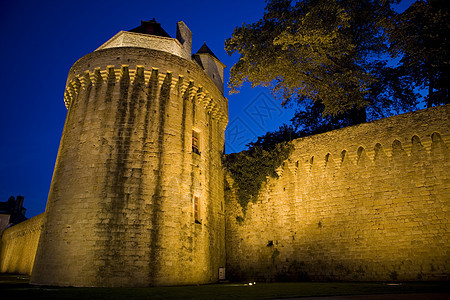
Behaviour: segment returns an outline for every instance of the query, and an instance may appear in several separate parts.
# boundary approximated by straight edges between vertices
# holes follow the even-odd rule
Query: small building
[[[4,202],[0,202],[0,234],[7,228],[24,221],[28,219],[25,216],[26,210],[23,206],[24,197],[19,195],[16,199],[13,195],[8,200]]]

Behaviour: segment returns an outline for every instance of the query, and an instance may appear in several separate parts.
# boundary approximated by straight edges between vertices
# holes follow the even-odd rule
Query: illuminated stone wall
[[[450,159],[449,155],[450,137],[450,105],[401,115],[305,138],[294,140],[295,150],[279,169],[279,179],[270,178],[262,188],[256,203],[250,203],[245,215],[231,192],[227,192],[227,271],[230,278],[262,281],[283,280],[448,280],[450,271],[449,209],[450,205]]]
[[[68,112],[52,181],[47,207],[47,217],[39,244],[31,280],[33,284],[85,286],[137,286],[199,284],[218,281],[218,268],[225,265],[224,179],[221,158],[224,142],[224,132],[228,116],[226,100],[205,72],[195,63],[171,54],[150,49],[121,47],[98,50],[79,59],[70,71],[65,96]],[[192,152],[192,129],[200,132],[200,155]],[[193,196],[199,197],[199,223],[195,222]]]
[[[96,50],[100,50],[109,48],[124,47],[134,47],[147,48],[167,52],[182,57],[183,51],[182,46],[178,40],[172,38],[156,36],[145,34],[125,31],[121,31]]]
[[[35,258],[36,249],[37,247],[45,214],[44,213],[37,216],[15,225],[7,229],[2,233],[0,245],[0,273],[8,273],[31,274],[32,269]]]

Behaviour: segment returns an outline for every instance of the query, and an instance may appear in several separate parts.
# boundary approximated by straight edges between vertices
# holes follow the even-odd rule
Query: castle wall
[[[31,274],[32,269],[35,258],[36,251],[43,222],[45,217],[45,213],[39,215],[6,229],[1,235],[0,248],[0,273],[6,273]]]
[[[226,100],[199,66],[174,55],[154,50],[139,48],[111,48],[93,52],[78,60],[70,71],[65,96],[68,111],[47,204],[47,217],[39,244],[31,282],[37,284],[68,286],[137,286],[199,284],[218,281],[218,268],[225,266],[223,172],[220,162],[227,116]],[[192,151],[192,128],[200,132],[200,155]],[[199,222],[194,222],[194,196],[199,198]]]
[[[262,188],[256,202],[249,204],[244,214],[232,189],[226,193],[227,226],[226,239],[228,276],[234,279],[267,281],[282,280],[448,280],[450,271],[449,211],[450,197],[450,159],[449,155],[450,137],[450,105],[447,105],[401,115],[305,138],[298,139],[293,142],[295,149],[289,157],[278,170],[279,179],[269,178]],[[228,182],[232,187],[232,180],[228,176]]]

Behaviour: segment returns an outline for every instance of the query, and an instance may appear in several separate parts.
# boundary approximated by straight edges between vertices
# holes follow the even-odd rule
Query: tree
[[[289,126],[284,124],[277,130],[272,132],[268,132],[261,136],[259,136],[255,142],[252,142],[247,145],[249,149],[259,148],[266,151],[272,151],[277,144],[284,142],[288,142],[303,136],[298,133],[293,127],[294,126]]]
[[[398,75],[403,81],[415,88],[426,89],[426,93],[425,100],[427,107],[450,102],[449,98],[450,48],[450,27],[449,23],[450,17],[447,0],[421,0],[414,3],[406,10],[394,18],[393,26],[389,29],[390,53],[395,57],[399,57],[400,61],[399,65],[396,69]]]
[[[357,117],[361,117],[365,115],[354,109],[342,113],[336,116],[323,114],[324,106],[321,102],[318,101],[314,102],[310,101],[305,104],[304,109],[297,109],[291,121],[292,123],[293,129],[298,136],[301,137],[322,133],[336,129],[341,128],[363,122],[366,120],[358,120]]]
[[[368,60],[373,61],[387,49],[386,40],[382,33],[383,23],[393,15],[390,3],[399,1],[349,0],[306,0],[294,2],[290,0],[269,0],[263,18],[254,24],[244,24],[234,30],[232,37],[226,40],[225,47],[229,55],[236,53],[240,54],[239,60],[230,70],[230,88],[235,92],[244,82],[250,82],[254,86],[270,86],[275,96],[283,100],[282,105],[294,102],[302,108],[316,102],[316,108],[323,107],[323,116],[337,116],[349,111],[357,112],[355,122],[364,121],[364,109],[374,98],[369,95],[371,88],[377,79],[371,71],[372,67]]]
[[[445,0],[419,0],[402,13],[398,14],[390,6],[400,0],[302,0],[294,2],[290,0],[269,0],[263,18],[254,24],[244,24],[234,30],[232,37],[226,40],[225,47],[229,55],[237,52],[240,56],[238,62],[231,68],[229,85],[233,92],[246,82],[271,88],[275,96],[282,99],[282,105],[292,105],[297,109],[290,127],[281,127],[278,131],[266,133],[249,147],[260,146],[287,136],[304,136],[323,132],[416,109],[424,101],[428,107],[449,102],[449,76],[450,52],[449,12]]]
[[[230,154],[224,156],[222,161],[225,168],[227,168],[234,182],[233,185],[237,190],[238,200],[245,213],[248,202],[256,200],[262,184],[267,181],[267,177],[279,178],[276,170],[289,156],[294,147],[290,141],[291,137],[289,136],[291,132],[289,126],[282,126],[279,131],[272,133],[268,133],[263,137],[259,137],[257,142],[250,144],[248,150]]]

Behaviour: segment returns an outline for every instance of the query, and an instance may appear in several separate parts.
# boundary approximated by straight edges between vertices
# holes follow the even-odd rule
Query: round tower
[[[39,243],[31,279],[32,284],[66,286],[99,286],[112,287],[197,284],[218,282],[218,270],[225,265],[224,176],[221,164],[221,156],[224,145],[224,131],[228,120],[227,101],[223,96],[223,81],[218,81],[216,76],[223,78],[223,65],[215,56],[204,49],[191,58],[191,32],[183,22],[177,23],[177,38],[173,39],[154,21],[149,21],[130,31],[121,31],[95,51],[79,59],[70,70],[65,91],[65,102],[68,110],[46,208],[46,217]]]

